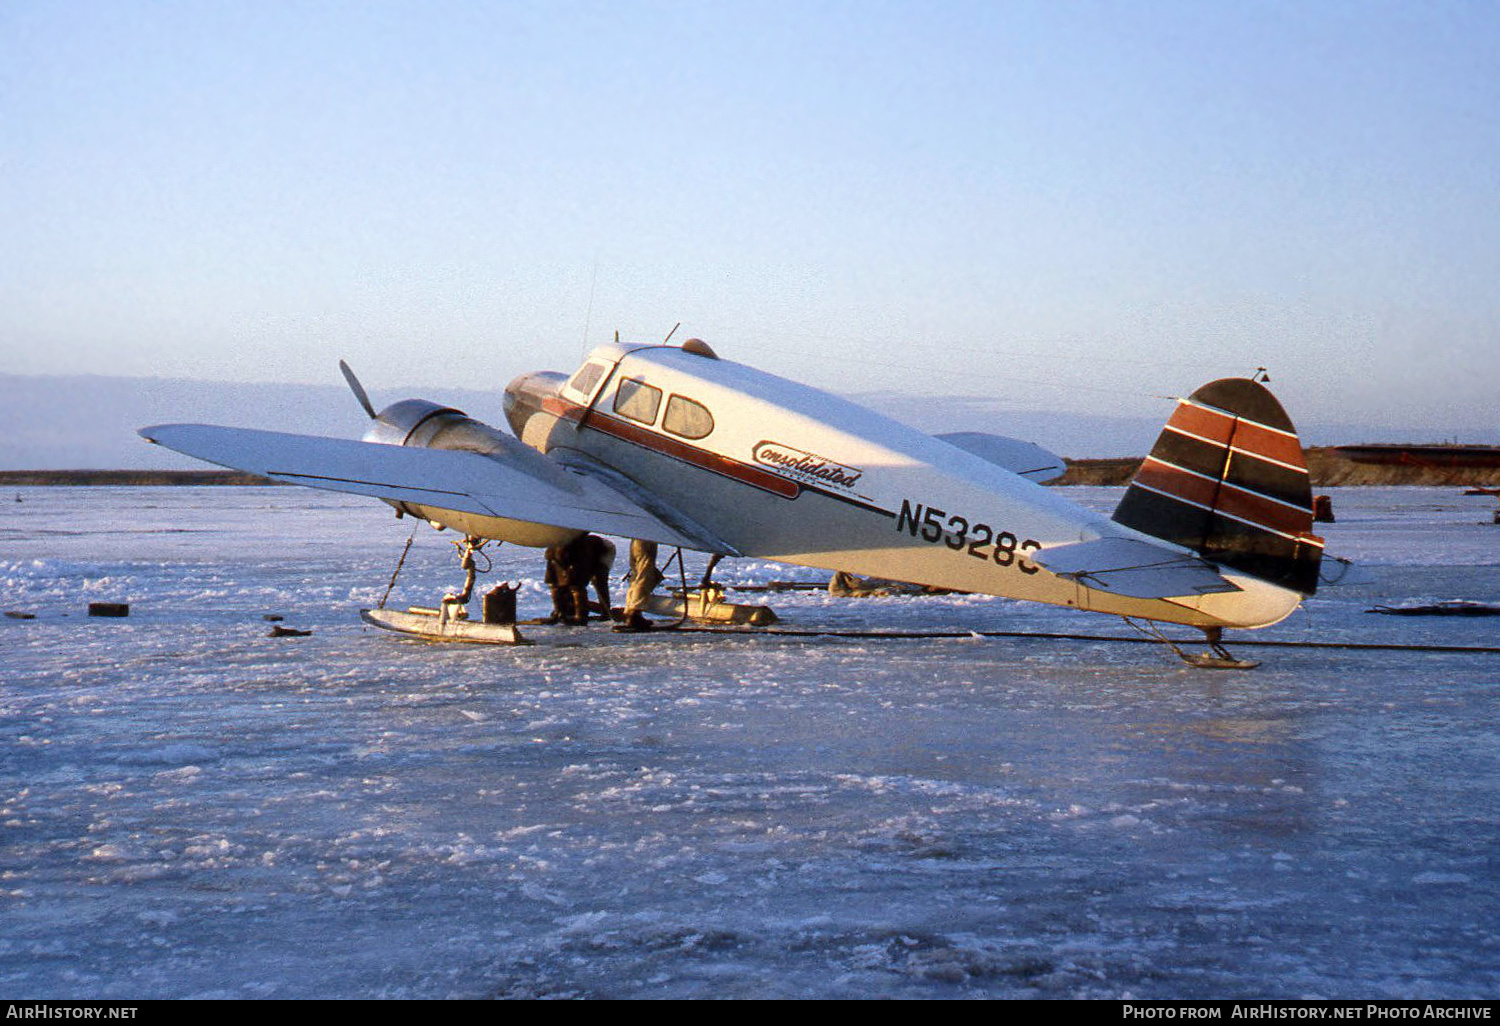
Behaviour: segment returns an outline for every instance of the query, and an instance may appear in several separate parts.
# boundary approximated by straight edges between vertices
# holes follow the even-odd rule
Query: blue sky
[[[676,322],[733,358],[835,390],[985,395],[1019,407],[1136,415],[1211,378],[1267,367],[1292,416],[1445,429],[1494,423],[1500,265],[1500,5],[1484,2],[761,2],[40,2],[7,0],[0,16],[0,371],[332,383],[342,356],[372,385],[499,387],[525,369],[571,369],[591,342],[663,338]]]

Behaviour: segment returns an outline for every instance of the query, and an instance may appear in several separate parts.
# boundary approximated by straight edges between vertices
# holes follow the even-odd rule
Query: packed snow
[[[1287,622],[1240,639],[1424,646],[1412,649],[1228,646],[1264,664],[1250,673],[1191,669],[1158,644],[984,636],[984,631],[1134,636],[1118,619],[967,595],[839,599],[822,591],[730,592],[736,600],[770,603],[788,629],[957,633],[929,638],[721,632],[620,635],[603,628],[522,628],[539,642],[522,648],[423,643],[364,626],[357,610],[379,603],[413,525],[376,502],[290,488],[28,488],[0,503],[0,609],[36,617],[0,619],[0,991],[15,999],[566,997],[1494,998],[1500,994],[1500,654],[1500,618],[1376,616],[1370,607],[1447,600],[1500,601],[1500,535],[1489,500],[1448,489],[1337,489],[1328,548],[1370,570],[1370,583],[1323,590]],[[461,580],[450,538],[421,524],[389,604],[428,604]],[[538,551],[491,547],[493,581],[522,582],[521,616],[548,612]],[[726,585],[827,581],[826,573],[740,559],[716,573]],[[1071,488],[1068,497],[1107,511],[1119,491]],[[87,617],[88,602],[129,602],[125,619]],[[269,615],[311,635],[271,638]]]

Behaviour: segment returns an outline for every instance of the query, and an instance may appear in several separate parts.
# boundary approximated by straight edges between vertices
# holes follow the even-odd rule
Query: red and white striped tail
[[[1312,534],[1313,514],[1309,475],[1295,428],[1277,400],[1263,385],[1247,379],[1220,379],[1201,388],[1179,404],[1132,482],[1112,519],[1145,534],[1191,548],[1208,561],[1310,595],[1316,590],[1324,540]]]

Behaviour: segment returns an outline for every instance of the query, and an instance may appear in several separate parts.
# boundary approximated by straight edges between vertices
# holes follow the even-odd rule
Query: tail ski
[[[1317,589],[1324,540],[1312,534],[1313,516],[1311,488],[1307,467],[1295,428],[1278,401],[1265,386],[1248,379],[1221,379],[1204,386],[1180,402],[1128,488],[1112,519],[1128,528],[1191,549],[1207,562],[1311,596]]]

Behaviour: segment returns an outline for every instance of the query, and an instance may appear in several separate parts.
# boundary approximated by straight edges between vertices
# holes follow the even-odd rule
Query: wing
[[[1137,598],[1171,598],[1241,590],[1238,586],[1221,575],[1213,565],[1197,557],[1148,542],[1129,538],[1107,537],[1088,541],[1052,547],[1029,554],[1031,560],[1056,574],[1092,588]]]
[[[411,447],[249,429],[186,424],[145,427],[139,433],[148,440],[205,461],[253,473],[277,481],[479,515],[646,540],[676,546],[735,555],[737,551],[681,513],[654,502],[653,513],[584,467],[563,467],[517,441],[491,453]]]
[[[1039,445],[1021,440],[980,432],[955,432],[934,436],[940,439],[1011,472],[1039,483],[1054,480],[1066,471],[1066,465],[1062,459]]]

